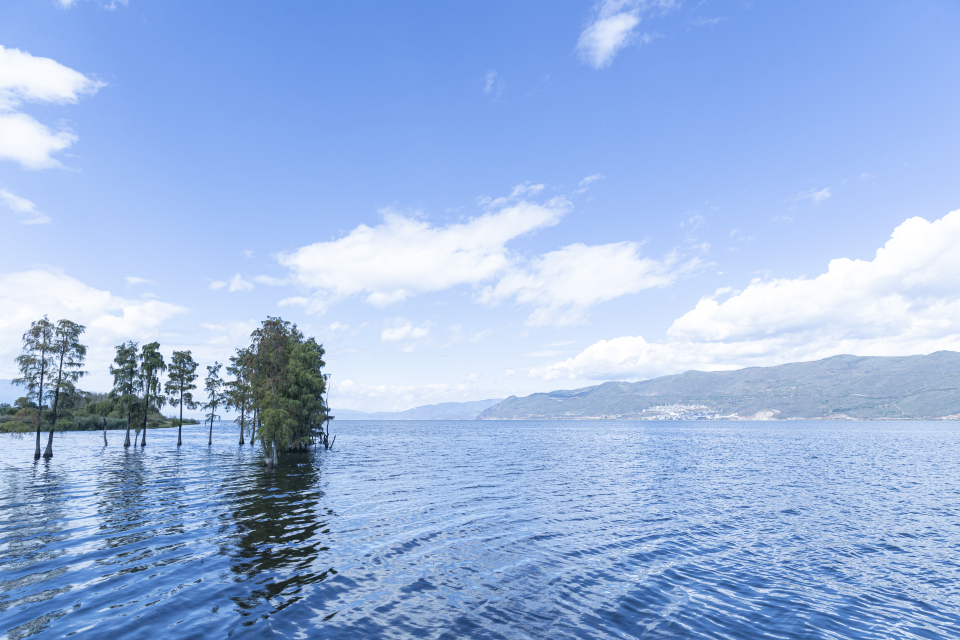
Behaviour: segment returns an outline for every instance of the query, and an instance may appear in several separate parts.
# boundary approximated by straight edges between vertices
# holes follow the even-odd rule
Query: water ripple
[[[30,440],[4,435],[0,466],[0,633],[11,639],[84,635],[131,638],[260,636],[354,638],[960,638],[960,433],[952,423],[830,423],[338,422],[337,451],[287,455],[279,471],[264,470],[256,447],[235,445],[235,432],[226,425],[215,434],[224,444],[206,447],[206,433],[190,432],[179,451],[174,431],[157,431],[146,448],[121,448],[122,433],[111,433],[111,447],[98,446],[99,434],[73,433],[55,438],[55,459],[33,463]]]

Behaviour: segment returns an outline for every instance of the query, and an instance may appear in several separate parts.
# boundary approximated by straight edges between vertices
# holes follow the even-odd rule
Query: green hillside
[[[941,351],[928,355],[897,357],[861,357],[842,355],[816,361],[722,372],[689,372],[635,383],[613,382],[574,390],[535,394],[521,398],[512,396],[482,412],[478,419],[576,419],[599,418],[630,419],[765,418],[792,419],[840,418],[869,419],[922,419],[960,415],[960,352]]]

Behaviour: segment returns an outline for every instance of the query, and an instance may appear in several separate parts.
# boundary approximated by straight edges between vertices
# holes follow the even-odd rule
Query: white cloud
[[[37,57],[14,48],[6,48],[0,45],[0,110],[12,110],[19,106],[22,101],[62,103],[77,103],[80,96],[94,93],[105,84],[91,79],[49,58]]]
[[[795,200],[798,201],[808,199],[815,205],[820,205],[832,196],[830,187],[827,187],[820,190],[813,189],[797,194]]]
[[[599,173],[585,177],[581,180],[579,184],[580,187],[584,187],[604,178],[605,176]]]
[[[473,373],[467,380],[459,383],[441,383],[421,385],[373,385],[357,383],[349,379],[339,383],[335,378],[331,382],[330,404],[336,409],[352,409],[366,411],[402,411],[413,407],[444,402],[464,401],[476,399],[481,392],[478,387],[479,376]]]
[[[292,271],[294,283],[315,292],[313,299],[288,299],[291,304],[304,303],[309,311],[322,312],[329,303],[356,295],[364,295],[371,304],[382,307],[421,293],[439,291],[463,284],[475,285],[499,276],[511,268],[512,260],[506,247],[507,242],[538,229],[556,224],[572,207],[566,199],[555,198],[543,204],[522,200],[464,222],[437,227],[388,209],[382,212],[384,222],[373,227],[361,225],[342,238],[328,242],[319,242],[278,256],[278,261]],[[513,191],[518,195],[537,192],[543,185],[521,186]]]
[[[678,5],[672,0],[602,0],[597,7],[594,19],[581,33],[577,45],[577,51],[581,59],[595,68],[599,69],[609,65],[618,51],[632,42],[636,36],[634,31],[641,21],[641,15],[658,9],[665,12]],[[644,36],[641,40],[646,43],[652,40],[651,36]]]
[[[75,135],[66,131],[54,132],[27,114],[18,112],[24,102],[38,102],[58,104],[76,104],[81,96],[94,93],[105,84],[92,79],[49,58],[37,57],[17,49],[0,47],[0,159],[13,160],[30,169],[42,169],[61,165],[50,155],[68,147],[78,139]]]
[[[581,33],[577,48],[582,59],[598,69],[609,65],[617,52],[628,43],[634,29],[641,21],[635,10],[629,10],[608,15],[601,15]],[[608,2],[605,6],[612,4]]]
[[[526,321],[529,326],[558,325],[569,325],[583,322],[590,306],[649,288],[671,285],[678,277],[690,272],[700,265],[699,259],[694,258],[680,264],[679,254],[673,253],[662,261],[640,257],[640,244],[633,242],[620,242],[610,244],[591,246],[577,243],[543,255],[531,261],[527,267],[514,270],[506,275],[494,286],[487,286],[478,297],[481,302],[492,304],[511,298],[522,304],[532,305],[536,308]]]
[[[47,224],[51,222],[51,218],[36,208],[36,205],[31,201],[16,195],[4,189],[0,189],[0,201],[10,210],[22,216],[20,222],[23,224]]]
[[[411,322],[400,317],[393,321],[392,326],[384,329],[381,333],[381,341],[386,343],[389,342],[403,342],[402,350],[408,352],[414,349],[417,341],[427,337],[433,325],[432,321],[427,321],[418,326],[414,326]]]
[[[933,352],[940,349],[960,350],[960,211],[955,211],[934,222],[912,217],[899,226],[872,260],[835,259],[825,273],[815,278],[755,280],[741,292],[734,292],[722,303],[715,296],[706,298],[672,324],[663,343],[648,343],[639,335],[598,342],[571,359],[529,371],[531,376],[546,378],[644,378],[697,368],[703,370],[729,369],[817,359],[843,353],[862,355],[903,355]]]
[[[209,283],[208,288],[211,290],[218,290],[223,288],[227,285],[227,281],[214,280]]]
[[[128,276],[124,278],[128,285],[128,287],[140,284],[153,283],[153,281],[145,278],[132,276]]]
[[[243,279],[239,273],[236,273],[229,281],[228,291],[232,292],[253,290],[254,286],[253,283]]]
[[[484,76],[483,81],[482,92],[487,95],[491,95],[495,98],[500,98],[505,87],[505,83],[502,78],[499,78],[498,72],[494,70],[489,70]]]
[[[349,325],[343,324],[338,321],[335,321],[326,328],[330,331],[345,330],[349,330]]]
[[[54,132],[24,113],[0,113],[0,160],[10,160],[18,162],[26,168],[36,170],[62,166],[59,161],[50,156],[72,145],[78,138],[74,134],[64,131]]]
[[[19,353],[22,334],[29,328],[30,323],[47,315],[55,322],[63,317],[87,326],[83,341],[90,346],[87,370],[95,373],[98,380],[105,380],[108,363],[113,359],[113,345],[128,339],[141,341],[156,338],[160,327],[165,321],[187,310],[181,307],[156,300],[129,300],[89,286],[55,269],[35,269],[27,271],[0,274],[0,377],[8,378],[15,373],[14,357]]]

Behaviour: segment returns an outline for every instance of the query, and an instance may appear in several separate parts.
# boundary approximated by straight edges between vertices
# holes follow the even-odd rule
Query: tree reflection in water
[[[231,596],[246,626],[286,608],[309,595],[311,585],[321,582],[338,572],[324,562],[324,553],[330,550],[326,542],[333,510],[320,505],[324,493],[319,487],[322,453],[310,452],[285,454],[278,469],[259,468],[255,473],[248,488],[232,495],[234,536],[227,538],[223,552],[232,555],[230,569],[238,583],[252,582],[254,586],[248,594]]]

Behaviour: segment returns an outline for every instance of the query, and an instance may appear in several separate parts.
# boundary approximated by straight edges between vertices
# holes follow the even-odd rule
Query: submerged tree
[[[139,357],[140,363],[139,376],[143,393],[143,420],[142,424],[143,432],[141,446],[146,446],[146,436],[148,416],[150,407],[150,399],[152,395],[158,411],[166,398],[162,398],[159,377],[161,373],[167,369],[162,355],[159,351],[159,342],[153,342],[143,346]]]
[[[68,320],[60,320],[54,329],[52,344],[52,352],[55,358],[56,378],[52,383],[53,389],[52,417],[48,440],[43,456],[50,459],[53,455],[53,437],[56,424],[65,409],[73,405],[78,398],[78,392],[74,384],[87,373],[81,370],[85,360],[87,347],[79,342],[80,335],[85,331],[85,327]]]
[[[196,371],[198,364],[193,360],[191,351],[174,351],[172,356],[164,391],[169,395],[171,405],[180,407],[180,418],[178,428],[178,448],[182,443],[182,434],[183,412],[184,406],[190,409],[195,409],[197,405],[193,398],[191,391],[196,389],[194,382],[197,377]]]
[[[219,377],[219,372],[222,366],[218,361],[212,366],[207,366],[208,375],[205,379],[205,388],[209,401],[202,406],[210,411],[206,416],[210,421],[210,428],[209,432],[208,445],[212,445],[212,428],[214,420],[218,417],[215,413],[218,407],[224,404],[225,398],[222,390],[223,386],[223,380]]]
[[[240,426],[239,445],[245,444],[244,434],[248,419],[247,418],[252,400],[251,373],[252,373],[250,352],[246,349],[237,349],[235,355],[230,358],[230,364],[225,371],[235,378],[225,383],[226,408],[236,410],[239,414],[235,421]],[[255,434],[251,433],[251,444]]]
[[[114,378],[114,385],[109,397],[120,404],[126,414],[126,432],[124,447],[130,447],[130,431],[131,413],[138,400],[137,394],[138,388],[138,360],[137,356],[138,344],[132,340],[115,347],[116,351],[114,362],[117,366],[110,365],[110,372]]]
[[[329,448],[329,440],[323,437],[323,426],[329,417],[325,400],[326,380],[322,373],[324,349],[312,338],[305,338],[296,326],[279,318],[268,317],[253,334],[249,354],[250,391],[256,418],[256,434],[262,445],[265,465],[277,466],[279,449],[302,450],[320,442]]]
[[[54,326],[45,315],[41,320],[33,322],[22,338],[22,353],[16,359],[21,377],[12,380],[14,384],[26,387],[26,401],[35,401],[37,409],[35,416],[36,428],[36,441],[35,460],[41,457],[40,441],[45,383],[47,382],[55,363],[53,353]]]

